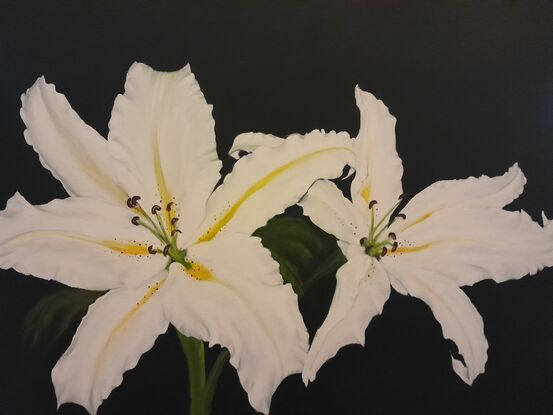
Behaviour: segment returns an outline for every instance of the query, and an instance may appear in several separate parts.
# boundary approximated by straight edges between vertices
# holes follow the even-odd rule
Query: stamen
[[[141,198],[140,196],[134,195],[136,196],[129,197],[126,202],[127,206],[130,208],[134,208],[137,206],[138,202]]]
[[[191,268],[192,265],[186,260],[186,250],[179,250],[177,246],[177,234],[183,232],[175,227],[179,218],[173,217],[172,210],[174,203],[170,202],[164,206],[168,213],[164,214],[166,219],[165,224],[160,214],[163,209],[161,206],[156,204],[151,207],[151,215],[145,211],[138,201],[142,198],[139,196],[131,196],[126,201],[127,206],[135,211],[137,215],[131,218],[131,223],[136,226],[142,226],[150,231],[157,239],[161,241],[163,248],[156,248],[152,245],[147,246],[147,252],[152,255],[160,253],[169,258],[170,263],[175,262],[181,263],[187,268]],[[165,225],[169,226],[169,222],[173,229],[169,232]],[[157,220],[157,222],[152,216],[155,216]]]
[[[402,213],[397,214],[393,219],[390,219],[392,214],[397,208],[402,201],[399,201],[385,213],[375,225],[374,222],[374,216],[375,210],[371,208],[378,202],[374,200],[369,203],[371,210],[371,224],[368,237],[359,239],[360,245],[364,247],[365,253],[369,256],[379,260],[390,252],[395,252],[398,248],[397,235],[393,232],[389,232],[387,238],[380,239],[380,237],[389,227],[394,220],[398,217],[406,219],[406,215]],[[399,199],[404,196],[402,194]]]
[[[368,209],[372,209],[373,206],[378,203],[376,200],[371,200],[369,203],[368,207],[370,208]]]
[[[161,233],[168,242],[169,235],[168,237],[167,232],[161,217],[158,212],[155,215],[159,226],[157,227],[159,228]]]

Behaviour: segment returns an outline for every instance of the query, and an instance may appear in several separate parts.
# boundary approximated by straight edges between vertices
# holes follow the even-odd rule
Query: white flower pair
[[[128,74],[124,93],[115,100],[107,141],[85,124],[53,86],[40,79],[23,97],[22,117],[26,125],[25,140],[36,149],[44,166],[62,183],[71,197],[34,207],[17,193],[0,214],[0,266],[80,288],[110,291],[91,306],[68,349],[52,371],[58,403],[77,402],[93,413],[139,358],[171,324],[186,335],[228,348],[241,382],[254,409],[267,414],[273,392],[284,377],[301,371],[306,382],[313,379],[320,366],[346,344],[364,342],[364,331],[373,316],[381,312],[392,286],[401,293],[413,295],[427,302],[442,326],[445,336],[455,341],[466,364],[453,359],[454,370],[469,384],[484,370],[487,346],[481,318],[459,287],[490,277],[497,281],[525,276],[553,263],[553,227],[537,225],[524,212],[509,212],[501,209],[521,193],[525,178],[516,165],[502,177],[439,182],[425,189],[396,214],[401,192],[402,163],[395,150],[394,119],[380,101],[357,88],[356,96],[361,115],[361,130],[353,141],[344,133],[314,132],[282,139],[259,134],[241,134],[235,141],[230,153],[252,152],[237,161],[233,170],[216,189],[221,163],[217,157],[213,117],[188,66],[175,73],[159,73],[142,64],[133,64]],[[308,353],[308,336],[291,285],[283,285],[278,266],[252,232],[298,201],[315,225],[336,236],[348,262],[337,272],[337,287],[331,308]],[[329,179],[338,178],[347,164],[356,169],[349,202]]]

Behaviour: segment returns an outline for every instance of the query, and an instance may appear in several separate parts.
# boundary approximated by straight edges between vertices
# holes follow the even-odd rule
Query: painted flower
[[[323,363],[335,355],[340,348],[348,344],[364,344],[366,327],[374,316],[380,313],[390,294],[390,286],[400,293],[417,297],[427,304],[441,325],[444,336],[454,341],[464,361],[452,356],[453,370],[469,385],[485,368],[488,347],[481,317],[469,299],[459,287],[470,285],[487,278],[500,282],[534,273],[546,266],[553,266],[553,228],[544,218],[544,227],[537,224],[524,212],[511,212],[502,209],[521,194],[526,179],[516,164],[502,176],[473,178],[436,182],[415,196],[397,213],[401,200],[403,167],[395,147],[395,119],[383,104],[372,95],[356,88],[355,94],[361,117],[360,132],[354,143],[356,175],[351,186],[351,203],[331,181],[317,181],[300,203],[306,215],[322,229],[336,236],[347,261],[337,272],[337,285],[328,315],[313,340],[303,372],[304,382],[312,381]]]
[[[91,305],[70,346],[51,372],[58,403],[76,402],[92,413],[121,381],[123,373],[136,365],[140,355],[152,347],[157,336],[167,330],[169,322],[186,335],[227,347],[253,408],[267,414],[272,394],[284,376],[302,371],[309,340],[291,285],[284,285],[276,262],[251,233],[273,216],[298,201],[315,179],[338,177],[352,156],[348,135],[315,131],[304,136],[292,136],[277,148],[262,148],[238,161],[220,186],[213,190],[220,178],[211,106],[207,104],[188,66],[177,72],[161,73],[139,63],[129,69],[124,93],[115,100],[107,141],[82,121],[56,89],[41,78],[23,95],[21,115],[26,125],[25,138],[39,155],[42,162],[62,183],[71,197],[32,207],[20,194],[13,195],[0,215],[0,266],[80,288],[110,291]]]

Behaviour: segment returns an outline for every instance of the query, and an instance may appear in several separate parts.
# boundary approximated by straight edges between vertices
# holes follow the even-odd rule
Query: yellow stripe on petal
[[[111,341],[113,337],[127,325],[132,318],[144,305],[148,303],[161,287],[165,283],[166,279],[164,278],[151,286],[141,299],[137,303],[121,320],[118,324],[113,330],[107,343],[106,342],[106,347]]]
[[[156,180],[163,209],[162,211],[166,229],[167,229],[169,234],[171,233],[172,229],[171,221],[174,216],[174,208],[167,210],[166,208],[169,204],[173,204],[174,200],[172,195],[169,191],[166,182],[161,162],[159,151],[159,146],[156,137],[153,142],[154,165]]]
[[[125,243],[108,240],[100,240],[80,234],[61,231],[32,231],[15,237],[8,241],[4,242],[4,246],[15,245],[13,244],[22,243],[39,239],[56,238],[62,238],[94,244],[102,246],[112,250],[112,251],[128,255],[147,255],[149,254],[147,246],[143,244],[131,243]]]
[[[83,159],[81,159],[81,170],[87,174],[89,178],[93,180],[96,185],[101,188],[107,193],[111,194],[116,199],[124,203],[128,197],[126,192],[118,185],[99,169],[97,163],[93,161],[89,158],[83,156]],[[83,152],[79,152],[78,151],[79,155]]]
[[[361,196],[364,200],[367,205],[369,204],[370,200],[370,193],[371,189],[370,182],[365,185],[360,194]]]
[[[183,271],[188,275],[193,278],[197,280],[211,280],[215,278],[209,269],[198,262],[190,261],[192,267],[189,269],[183,267]]]
[[[409,253],[414,253],[423,251],[430,247],[430,246],[434,244],[431,243],[427,243],[427,244],[417,246],[409,247],[401,247],[397,248],[394,252],[390,252],[390,255],[399,255]]]
[[[426,220],[432,216],[434,212],[430,212],[423,215],[419,218],[413,222],[410,223],[403,227],[400,231],[402,232],[409,228],[418,224]]]
[[[322,154],[327,152],[346,149],[343,147],[334,147],[316,151],[293,160],[277,168],[260,179],[247,189],[241,197],[230,207],[229,207],[216,223],[203,234],[195,243],[199,243],[208,241],[214,238],[228,222],[230,222],[237,212],[241,205],[245,202],[257,192],[265,187],[282,174],[297,166]]]
[[[139,244],[126,244],[113,241],[103,241],[101,244],[112,250],[119,253],[129,255],[147,255],[149,254],[147,246]]]

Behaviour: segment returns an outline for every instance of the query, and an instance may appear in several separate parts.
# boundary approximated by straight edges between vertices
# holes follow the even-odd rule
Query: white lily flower
[[[303,372],[305,384],[315,379],[318,369],[342,347],[348,344],[364,344],[366,327],[374,316],[382,312],[383,306],[390,294],[390,285],[402,294],[415,296],[428,304],[442,328],[444,336],[455,342],[464,362],[452,356],[453,369],[469,385],[479,374],[484,372],[488,346],[484,332],[482,318],[460,287],[490,278],[498,282],[533,274],[544,267],[553,265],[553,227],[545,222],[545,228],[536,223],[524,212],[510,212],[502,209],[522,192],[526,179],[516,164],[503,176],[441,181],[428,187],[410,200],[400,213],[393,215],[401,199],[403,166],[395,148],[395,120],[383,103],[357,87],[355,93],[361,117],[360,132],[354,143],[356,175],[351,186],[351,203],[333,183],[325,180],[316,182],[301,202],[305,214],[322,229],[336,236],[348,261],[337,271],[337,285],[328,315],[313,340]]]
[[[284,285],[277,264],[257,238],[249,235],[266,221],[300,199],[315,179],[339,177],[345,163],[351,163],[351,141],[347,135],[315,131],[305,136],[292,136],[277,148],[261,149],[237,162],[233,171],[213,193],[221,165],[217,155],[211,106],[207,104],[189,67],[173,73],[159,73],[142,64],[134,64],[129,70],[124,94],[116,98],[107,141],[81,120],[61,94],[41,78],[23,95],[21,115],[26,125],[25,140],[36,149],[44,166],[61,181],[71,197],[34,207],[17,193],[0,214],[0,266],[45,279],[53,279],[73,287],[110,291],[91,305],[70,346],[51,372],[58,403],[76,402],[94,414],[103,400],[121,383],[123,373],[135,366],[139,358],[172,323],[183,334],[226,347],[253,408],[267,414],[273,392],[284,377],[302,370],[308,347],[308,335],[298,308],[297,298],[290,285]]]

